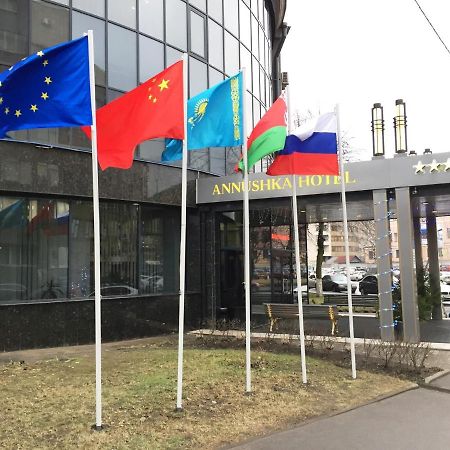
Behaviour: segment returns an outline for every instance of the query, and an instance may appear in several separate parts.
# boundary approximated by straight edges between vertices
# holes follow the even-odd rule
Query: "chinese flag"
[[[97,124],[97,139],[99,164],[102,170],[111,167],[126,169],[131,167],[136,146],[146,140],[156,138],[165,138],[184,139],[183,76],[183,62],[180,61],[161,72],[136,88],[97,110],[96,114]],[[82,127],[84,132],[91,138],[91,127]]]

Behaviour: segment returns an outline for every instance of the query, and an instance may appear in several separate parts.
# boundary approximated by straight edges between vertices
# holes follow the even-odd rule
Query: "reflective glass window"
[[[190,0],[189,3],[199,9],[204,12],[206,12],[206,0]]]
[[[164,69],[164,45],[159,42],[141,35],[139,37],[139,81],[143,82],[152,76],[160,72]]]
[[[218,148],[210,148],[210,171],[215,174],[224,175],[225,173],[225,147],[220,147]]]
[[[0,64],[4,66],[1,70],[14,64],[19,60],[28,55],[28,20],[29,2],[22,0],[11,2],[2,2],[0,8]]]
[[[128,91],[136,87],[137,71],[136,40],[136,33],[122,28],[112,24],[108,24],[108,82],[110,87],[121,90]]]
[[[122,24],[131,28],[136,28],[136,0],[108,0],[108,19],[115,22]]]
[[[243,45],[240,46],[241,54],[241,68],[246,68],[246,89],[250,90],[251,92],[252,88],[252,78],[251,74],[252,72],[251,60],[251,56],[250,51],[246,49]]]
[[[225,71],[228,75],[232,76],[239,71],[239,44],[237,39],[236,39],[227,32],[225,32]]]
[[[189,152],[190,162],[189,166],[194,169],[209,172],[209,149],[204,149],[200,150],[197,150]]]
[[[138,208],[136,205],[123,203],[111,203],[100,203],[100,219],[102,245],[101,249],[102,267],[101,292],[102,296],[113,296],[134,295],[138,294],[137,283],[137,216]],[[94,292],[89,295],[93,296]]]
[[[252,53],[253,53],[255,57],[259,59],[259,51],[258,34],[258,30],[259,26],[257,21],[252,15],[252,22],[251,26],[252,34]]]
[[[259,9],[258,16],[259,20],[262,24],[263,20],[264,11],[265,7],[264,4],[264,0],[258,0],[258,11]]]
[[[139,0],[139,27],[140,31],[157,38],[163,40],[164,34],[164,19],[163,0]]]
[[[234,174],[234,172],[236,165],[240,159],[241,153],[241,147],[227,147],[226,150],[226,174]]]
[[[209,63],[219,69],[223,71],[223,28],[215,23],[214,21],[208,19],[208,36],[209,58]]]
[[[72,0],[72,4],[73,8],[76,8],[90,13],[98,16],[105,17],[105,0],[94,0],[96,1],[88,0]]]
[[[221,24],[223,19],[222,0],[208,0],[208,15],[213,18]]]
[[[253,128],[257,124],[261,117],[260,109],[260,105],[259,101],[255,98],[253,98]]]
[[[139,269],[139,290],[141,294],[155,294],[165,292],[176,292],[178,287],[179,240],[173,238],[174,230],[179,229],[179,214],[176,209],[160,208],[153,206],[141,206],[141,220],[140,231],[141,235]]]
[[[238,36],[239,29],[238,20],[239,15],[238,14],[238,0],[224,0],[224,24],[226,28],[236,36]]]
[[[139,149],[139,158],[146,161],[152,161],[161,162],[161,155],[165,148],[165,139],[154,139],[152,140],[146,141],[140,144]]]
[[[166,49],[166,67],[170,66],[171,65],[180,60],[182,56],[182,52],[171,47],[167,46]]]
[[[189,93],[189,97],[195,96],[197,94],[207,89],[207,66],[203,63],[194,58],[189,58],[189,82],[190,86]]]
[[[250,49],[251,47],[251,32],[250,11],[245,5],[241,5],[240,10],[240,39],[242,43],[246,45]]]
[[[259,73],[260,70],[259,65],[255,58],[252,58],[252,68],[253,88],[252,92],[258,99],[260,96]]]
[[[265,51],[265,39],[263,31],[261,27],[260,26],[258,27],[259,33],[259,61],[263,68],[264,66],[265,68],[265,56],[266,58]]]
[[[200,56],[205,57],[205,18],[193,11],[190,11],[190,43],[191,51],[196,54]]]
[[[69,13],[68,9],[57,5],[47,3],[37,0],[33,0],[31,4],[31,53],[53,45],[69,40]]]
[[[187,46],[187,34],[186,11],[186,3],[180,0],[166,0],[166,42],[183,50],[186,50]]]
[[[251,94],[250,94],[247,90],[245,94],[246,108],[246,119],[245,117],[246,122],[246,126],[249,134],[254,127],[253,126],[253,98]]]
[[[210,67],[209,70],[209,87],[211,87],[220,82],[223,81],[223,74],[220,72]]]
[[[94,38],[95,75],[95,80],[96,84],[104,86],[105,84],[105,37],[105,22],[102,20],[94,18],[85,14],[74,11],[72,13],[72,38],[74,39],[82,36],[88,30],[93,30]]]

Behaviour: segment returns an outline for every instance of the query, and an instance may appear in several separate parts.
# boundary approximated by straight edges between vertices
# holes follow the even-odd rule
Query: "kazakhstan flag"
[[[242,73],[240,72],[236,75],[227,79],[190,99],[187,106],[187,126],[188,150],[196,150],[211,147],[223,147],[240,146],[243,142],[243,98]],[[162,155],[162,161],[170,161],[182,159],[182,143],[178,140],[166,140],[166,149]]]

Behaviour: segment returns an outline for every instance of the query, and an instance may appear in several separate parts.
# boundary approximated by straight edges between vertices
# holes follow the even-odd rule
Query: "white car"
[[[441,273],[440,271],[440,278],[441,282],[446,284],[450,284],[450,272],[446,271],[442,271]]]

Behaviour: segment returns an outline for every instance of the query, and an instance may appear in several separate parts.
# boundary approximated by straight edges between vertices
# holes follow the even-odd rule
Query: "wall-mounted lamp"
[[[406,122],[407,124],[406,115],[406,105],[402,99],[397,99],[395,103],[396,105],[396,114],[394,118],[395,144],[395,150],[396,154],[403,154],[407,152],[407,143]]]
[[[417,153],[415,150],[410,150],[409,153],[409,155],[413,156],[418,154]]]
[[[432,152],[430,148],[426,148],[424,151],[424,154],[432,154]]]
[[[374,103],[372,110],[372,127],[373,149],[373,157],[379,157],[384,156],[385,151],[384,146],[384,127],[383,108],[380,103]]]

